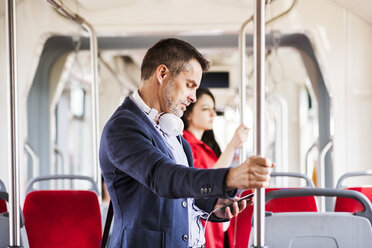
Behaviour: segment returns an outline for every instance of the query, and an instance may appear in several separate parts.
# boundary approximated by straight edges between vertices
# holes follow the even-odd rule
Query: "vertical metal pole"
[[[239,62],[240,76],[240,83],[241,81],[240,88],[240,116],[241,124],[248,124],[243,122],[245,122],[246,104],[246,38],[245,34],[246,34],[247,25],[254,19],[252,17],[245,21],[242,25],[239,34],[239,46],[240,58]],[[240,152],[239,160],[240,164],[244,162],[247,156],[246,155],[246,146],[247,146],[246,142],[243,142]]]
[[[8,142],[9,156],[8,161],[10,168],[10,186],[9,203],[10,207],[9,216],[9,228],[10,242],[9,247],[21,247],[20,228],[19,180],[19,165],[18,128],[18,102],[17,97],[18,93],[17,84],[17,65],[16,42],[16,0],[6,0],[6,35],[7,69],[7,78],[9,81],[8,94],[9,92],[8,104],[9,110],[8,114],[10,135],[8,137]]]
[[[309,166],[308,162],[309,156],[312,150],[316,147],[317,147],[317,141],[313,143],[310,148],[306,151],[305,160],[305,171],[306,175],[310,178],[312,178],[312,174],[313,172],[312,167]]]
[[[288,172],[288,115],[288,109],[286,100],[281,96],[273,93],[269,93],[266,98],[267,98],[267,102],[271,102],[277,106],[279,111],[275,114],[276,122],[278,123],[278,127],[276,131],[276,151],[279,151],[276,158],[274,159],[276,163],[276,167],[280,167],[282,172]]]
[[[59,11],[75,22],[79,24],[89,33],[90,37],[90,44],[91,66],[91,71],[93,79],[91,86],[91,98],[92,104],[91,108],[92,128],[92,157],[94,169],[93,174],[93,178],[97,184],[99,195],[101,196],[101,182],[100,169],[98,158],[98,154],[99,146],[98,141],[100,136],[99,133],[99,106],[98,71],[98,41],[97,36],[95,30],[92,25],[83,18],[76,14],[72,13],[66,9],[54,0],[48,0],[46,1]],[[101,200],[100,196],[99,199]]]
[[[242,24],[239,34],[239,46],[240,58],[239,62],[240,78],[240,83],[241,81],[240,88],[240,118],[241,124],[247,124],[245,122],[246,100],[246,38],[245,34],[246,34],[247,25],[253,20],[253,16]],[[243,142],[240,150],[239,159],[239,164],[242,164],[245,160],[247,156],[246,153],[246,149],[247,145],[246,142]],[[235,217],[234,232],[234,236],[233,245],[235,248],[237,236],[237,227],[239,215]]]
[[[255,25],[254,36],[254,59],[255,95],[255,112],[256,116],[255,121],[255,154],[259,156],[265,156],[265,113],[265,0],[255,0],[254,27]],[[266,247],[265,244],[265,188],[256,188],[255,191],[254,224],[254,243],[253,247],[257,248]]]
[[[99,104],[98,75],[98,45],[97,36],[95,31],[92,25],[84,20],[82,23],[83,28],[89,32],[90,36],[90,44],[91,66],[91,72],[93,76],[93,81],[91,85],[92,103],[91,113],[92,115],[92,150],[93,154],[92,155],[94,168],[94,172],[93,177],[97,185],[100,196],[101,194],[101,176],[99,163],[98,158],[98,152],[99,146],[98,142],[99,138]]]
[[[325,171],[326,161],[325,163],[326,156],[328,152],[332,147],[333,143],[331,139],[325,146],[322,150],[320,154],[320,160],[317,178],[317,184],[318,188],[326,188],[325,181]],[[325,212],[326,210],[326,205],[325,198],[324,196],[320,198],[320,210],[321,212]]]
[[[40,173],[40,161],[37,155],[30,145],[27,143],[25,143],[24,147],[26,152],[30,155],[32,162],[32,168],[33,174],[32,172],[32,177],[38,177]]]

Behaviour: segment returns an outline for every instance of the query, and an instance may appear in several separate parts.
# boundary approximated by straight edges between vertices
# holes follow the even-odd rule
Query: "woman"
[[[197,102],[189,105],[183,115],[182,118],[184,125],[183,137],[189,142],[192,152],[194,164],[195,167],[204,169],[229,167],[233,159],[235,150],[241,146],[243,142],[247,140],[248,134],[248,128],[243,125],[239,126],[236,130],[233,137],[227,146],[224,152],[221,153],[220,148],[215,139],[213,131],[213,120],[216,115],[215,108],[215,99],[211,92],[205,88],[199,88],[196,92]],[[209,223],[206,232],[206,248],[224,248],[224,240],[223,223]]]

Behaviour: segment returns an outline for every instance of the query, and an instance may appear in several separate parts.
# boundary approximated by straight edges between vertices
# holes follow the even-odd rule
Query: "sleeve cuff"
[[[234,199],[238,192],[238,189],[228,190],[226,190],[226,178],[229,170],[227,170],[225,174],[223,184],[223,188],[225,193],[225,197],[228,199]]]
[[[225,191],[225,195],[227,199],[234,199],[236,196],[238,192],[238,190],[236,189],[232,189],[234,190]]]

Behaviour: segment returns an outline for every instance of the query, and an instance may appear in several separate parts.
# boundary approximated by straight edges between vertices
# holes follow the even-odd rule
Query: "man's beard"
[[[179,109],[178,109],[176,104],[172,103],[172,94],[174,86],[174,82],[171,78],[169,82],[167,82],[167,83],[162,90],[166,106],[171,112],[172,113],[179,117],[180,117],[183,115],[183,111]]]

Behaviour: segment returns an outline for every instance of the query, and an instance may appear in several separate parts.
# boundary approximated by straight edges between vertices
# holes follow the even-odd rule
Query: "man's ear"
[[[160,83],[158,84],[162,84],[168,80],[170,76],[169,74],[169,70],[166,65],[162,64],[157,67],[155,72],[157,80]]]

